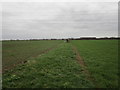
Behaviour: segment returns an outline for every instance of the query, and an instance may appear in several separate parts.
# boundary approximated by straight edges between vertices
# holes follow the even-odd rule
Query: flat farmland
[[[77,41],[71,41],[72,44],[75,45],[79,52],[81,57],[82,57],[87,67],[87,68],[91,74],[94,78],[96,82],[98,85],[98,87],[108,87],[112,88],[113,87],[118,87],[118,78],[119,80],[118,73],[118,40],[79,40],[81,41],[75,40]]]
[[[75,54],[72,49],[70,44],[64,43],[58,47],[52,50],[47,53],[32,59],[28,60],[28,62],[24,64],[19,65],[15,68],[5,73],[4,72],[3,79],[3,88],[69,88],[69,87],[73,88],[77,88],[94,87],[94,86],[90,81],[86,79],[86,76],[83,72],[82,74],[82,69],[78,63],[77,63],[76,59]]]
[[[15,65],[15,64],[20,63],[25,61],[29,58],[34,57],[40,54],[41,53],[48,51],[48,50],[53,48],[60,44],[62,42],[58,40],[59,41],[53,41],[55,40],[49,41],[41,41],[43,40],[39,41],[26,41],[22,40],[24,41],[3,41],[2,44],[2,57],[3,65],[3,69],[8,69]]]
[[[53,41],[9,41],[3,42],[3,62],[4,66],[13,65],[18,61],[27,61],[26,63],[22,63],[18,64],[17,65],[16,67],[11,69],[4,73],[3,74],[3,88],[118,88],[118,40],[72,40],[71,39],[69,43],[66,43],[62,40],[57,40]],[[8,52],[10,51],[14,52],[12,53]],[[12,57],[12,56],[16,57],[16,59]],[[54,49],[49,49],[49,48],[53,48]],[[48,52],[45,51],[47,50]],[[7,58],[9,59],[4,59]]]

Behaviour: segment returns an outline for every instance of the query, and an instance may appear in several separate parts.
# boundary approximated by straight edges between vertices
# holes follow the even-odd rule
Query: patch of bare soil
[[[73,46],[73,50],[76,55],[76,58],[81,67],[83,71],[82,72],[86,75],[88,80],[92,81],[95,86],[98,87],[98,85],[96,85],[95,80],[91,75],[91,74],[87,69],[87,64],[86,66],[84,60],[80,55],[80,54],[75,46]]]

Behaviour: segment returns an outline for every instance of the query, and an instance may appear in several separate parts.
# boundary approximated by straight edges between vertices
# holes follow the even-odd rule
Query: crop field
[[[53,48],[54,47],[60,43],[62,41],[3,41],[2,44],[3,48],[2,46],[2,53],[3,63],[3,67],[4,71],[6,69],[12,68],[10,67],[13,66],[17,64],[18,63],[20,63],[27,60],[29,58],[34,57],[40,54],[40,53],[44,53],[43,52]]]
[[[72,41],[73,45],[75,45],[77,48],[79,52],[81,57],[83,57],[83,59],[86,65],[88,70],[90,71],[92,76],[93,76],[95,80],[98,85],[98,87],[108,87],[112,88],[113,87],[117,87],[118,85],[118,40],[82,40],[84,41],[80,40],[82,41]]]
[[[4,41],[3,44],[3,70],[5,66],[6,67],[14,66],[14,68],[9,68],[3,74],[3,88],[118,88],[118,58],[118,40],[72,40],[68,43],[66,43],[62,40],[54,40],[52,41]],[[24,63],[19,63],[17,62],[27,61]],[[13,65],[16,64],[15,66]]]

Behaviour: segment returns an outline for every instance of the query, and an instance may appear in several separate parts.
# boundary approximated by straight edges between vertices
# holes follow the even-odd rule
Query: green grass
[[[28,62],[22,65],[19,65],[15,68],[3,74],[3,88],[87,88],[94,87],[94,86],[90,81],[86,79],[86,77],[83,72],[82,74],[82,69],[76,60],[75,55],[71,47],[71,44],[63,43],[57,48],[52,50],[45,54],[43,54],[33,59],[28,60]]]
[[[0,89],[2,89],[2,42],[0,40]]]
[[[52,40],[54,41],[3,41],[2,44],[2,56],[3,64],[3,68],[6,67],[10,67],[17,63],[22,62],[20,61],[24,61],[30,58],[38,55],[42,52],[48,49],[49,48],[50,48],[54,47],[58,45],[63,41]]]
[[[118,86],[118,41],[116,40],[71,40],[70,43],[63,43],[63,41],[9,41],[3,42],[3,65],[11,65],[11,66],[15,63],[21,60],[27,60],[27,63],[22,64],[18,64],[15,68],[8,71],[3,74],[3,88],[96,88],[94,87],[101,88],[117,88]],[[88,70],[95,81],[88,80],[89,75],[85,75],[87,74],[83,72],[83,69],[77,61],[75,55],[76,57],[76,55],[72,49],[74,45],[78,50],[86,65],[86,69]],[[41,52],[52,47],[57,47],[46,53],[42,54],[41,53]],[[13,58],[13,56],[15,57],[17,58]]]
[[[118,41],[116,40],[80,40],[82,41],[74,40],[76,41],[71,41],[72,44],[76,46],[80,53],[80,54],[84,60],[85,64],[86,64],[88,69],[91,73],[91,75],[95,78],[96,84],[97,82],[98,87],[104,88],[109,87],[109,88],[118,87]]]

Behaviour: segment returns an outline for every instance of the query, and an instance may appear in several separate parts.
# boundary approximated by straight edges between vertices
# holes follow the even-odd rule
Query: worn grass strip
[[[75,52],[76,54],[76,59],[80,65],[83,70],[82,72],[87,76],[86,78],[91,81],[92,81],[96,88],[97,87],[98,87],[97,83],[96,83],[94,78],[93,78],[91,74],[88,70],[86,65],[83,59],[80,55],[80,54],[75,46],[72,46],[74,54]]]
[[[47,53],[41,55],[28,61],[28,62],[23,65],[20,65],[8,72],[4,74],[3,75],[3,87],[6,88],[91,88],[89,87],[93,88],[94,86],[90,81],[86,79],[86,76],[82,73],[82,69],[78,63],[77,62],[75,56],[75,54],[72,49],[70,45],[70,44],[65,43]]]
[[[118,40],[72,40],[71,43],[77,47],[77,49],[84,60],[85,64],[87,65],[87,69],[89,70],[91,74],[95,79],[96,83],[101,87],[99,88],[117,88],[119,84],[118,83],[118,77],[119,79],[118,70]]]

